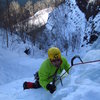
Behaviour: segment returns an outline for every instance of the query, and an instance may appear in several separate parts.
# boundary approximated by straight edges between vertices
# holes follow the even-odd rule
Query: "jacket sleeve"
[[[67,73],[69,73],[70,65],[66,59],[65,57],[64,60],[64,68]]]
[[[44,62],[41,66],[40,70],[39,71],[39,82],[42,87],[47,90],[46,86],[48,86],[46,85],[50,83],[48,78],[49,74],[49,69],[48,71],[47,66]]]

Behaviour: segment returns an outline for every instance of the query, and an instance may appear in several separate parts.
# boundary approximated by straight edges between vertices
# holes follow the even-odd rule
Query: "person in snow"
[[[25,91],[25,89],[36,88],[34,89],[42,87],[45,89],[50,91],[50,93],[53,93],[56,89],[55,82],[57,78],[57,75],[60,75],[63,70],[65,70],[68,74],[68,72],[70,68],[70,66],[67,61],[65,57],[61,56],[61,54],[60,50],[56,47],[51,47],[48,51],[48,57],[42,64],[39,70],[35,75],[36,82],[35,80],[34,84],[33,82],[24,82],[23,87]]]

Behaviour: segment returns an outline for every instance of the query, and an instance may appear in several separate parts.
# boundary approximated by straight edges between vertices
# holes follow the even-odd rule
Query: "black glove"
[[[47,84],[46,88],[51,92],[49,93],[53,93],[56,89],[56,86],[52,84]]]

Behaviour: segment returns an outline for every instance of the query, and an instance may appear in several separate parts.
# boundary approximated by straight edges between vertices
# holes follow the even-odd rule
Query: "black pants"
[[[36,80],[34,84],[33,82],[33,87],[36,88],[36,89],[41,87],[40,82],[39,84],[39,80]]]
[[[34,88],[40,88],[41,86],[39,82],[39,76],[37,71],[34,75],[35,79],[36,79],[35,83],[32,84],[34,84]]]

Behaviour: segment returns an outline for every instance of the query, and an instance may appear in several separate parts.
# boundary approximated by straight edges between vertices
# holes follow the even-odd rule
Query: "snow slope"
[[[32,58],[27,56],[27,55],[24,54],[20,55],[22,54],[18,54],[14,52],[12,52],[6,49],[7,50],[3,49],[0,48],[0,79],[3,81],[0,81],[0,85],[11,82],[12,81],[26,77],[30,77],[33,76],[33,75],[38,69],[43,60],[44,59],[39,58],[41,59],[32,59]]]
[[[60,83],[57,85],[57,89],[55,93],[53,94],[51,94],[47,91],[42,88],[38,89],[35,89],[23,90],[22,86],[24,81],[34,81],[34,79],[33,75],[39,68],[44,59],[45,58],[33,58],[26,55],[25,54],[13,51],[13,52],[8,49],[2,49],[0,43],[0,100],[34,100],[32,99],[39,100],[100,100],[100,62],[83,65],[75,66],[70,70],[70,74],[66,76],[63,80],[63,88]],[[88,52],[86,51],[88,49],[84,48],[86,49],[83,48],[83,50],[81,54],[85,57],[81,58],[84,60],[82,61],[87,61],[99,59],[100,61],[100,38],[96,41],[89,52],[89,49]],[[83,24],[81,27],[81,36],[84,31],[85,23],[84,15],[82,14],[80,14],[78,21],[79,22],[78,25],[80,25],[83,23]],[[72,23],[70,24],[69,22],[72,22],[71,18],[67,17],[69,18],[67,29],[69,29],[68,32],[65,30],[66,33],[70,32],[70,30],[72,34],[74,30],[71,30],[70,25],[72,25],[74,28],[75,30],[76,24]],[[66,22],[64,25],[60,24],[62,25],[60,32],[64,33],[63,29],[64,29]],[[72,14],[74,17],[75,12],[71,13],[69,13],[69,17]],[[97,29],[98,31],[99,29],[99,22],[98,20]],[[69,57],[72,56],[72,51],[70,55],[68,55],[68,60],[69,62]],[[47,25],[50,30],[52,29],[52,25],[51,26]],[[64,14],[59,14],[64,17],[65,13]],[[51,23],[48,22],[48,24],[54,24],[54,23],[49,22]],[[16,44],[15,43],[15,47],[18,51],[19,48],[16,48]],[[23,44],[20,44],[22,49],[23,45]],[[62,20],[61,24],[62,23],[66,20]],[[78,19],[75,19],[75,23],[77,20]],[[75,9],[77,10],[78,8],[76,7]],[[53,21],[51,17],[51,20],[49,19],[51,21]],[[57,22],[58,26],[60,25]],[[74,3],[75,0],[72,2]],[[66,9],[68,9],[67,6]],[[56,14],[56,13],[57,12],[53,13]],[[86,54],[85,54],[86,52],[88,53]],[[60,7],[58,10],[59,11]]]
[[[79,100],[100,100],[100,62],[83,65],[75,66],[70,70],[70,74],[66,76],[67,77],[63,79],[63,88],[60,83],[57,85],[57,89],[55,93],[53,94],[51,94],[47,91],[42,88],[38,89],[35,89],[23,90],[22,86],[24,81],[34,81],[33,73],[37,70],[39,69],[39,67],[44,59],[37,59],[31,58],[23,54],[22,55],[18,55],[18,54],[13,52],[13,53],[7,50],[0,49],[1,50],[0,55],[0,72],[3,72],[1,73],[0,74],[0,78],[3,82],[4,83],[0,85],[0,100],[34,100],[32,99],[39,100]],[[100,51],[99,49],[95,50],[95,49],[90,51],[84,56],[83,61],[88,61],[93,60],[100,59]],[[8,75],[8,79],[7,77]],[[10,77],[11,79],[9,79]],[[11,81],[12,80],[12,83]]]

